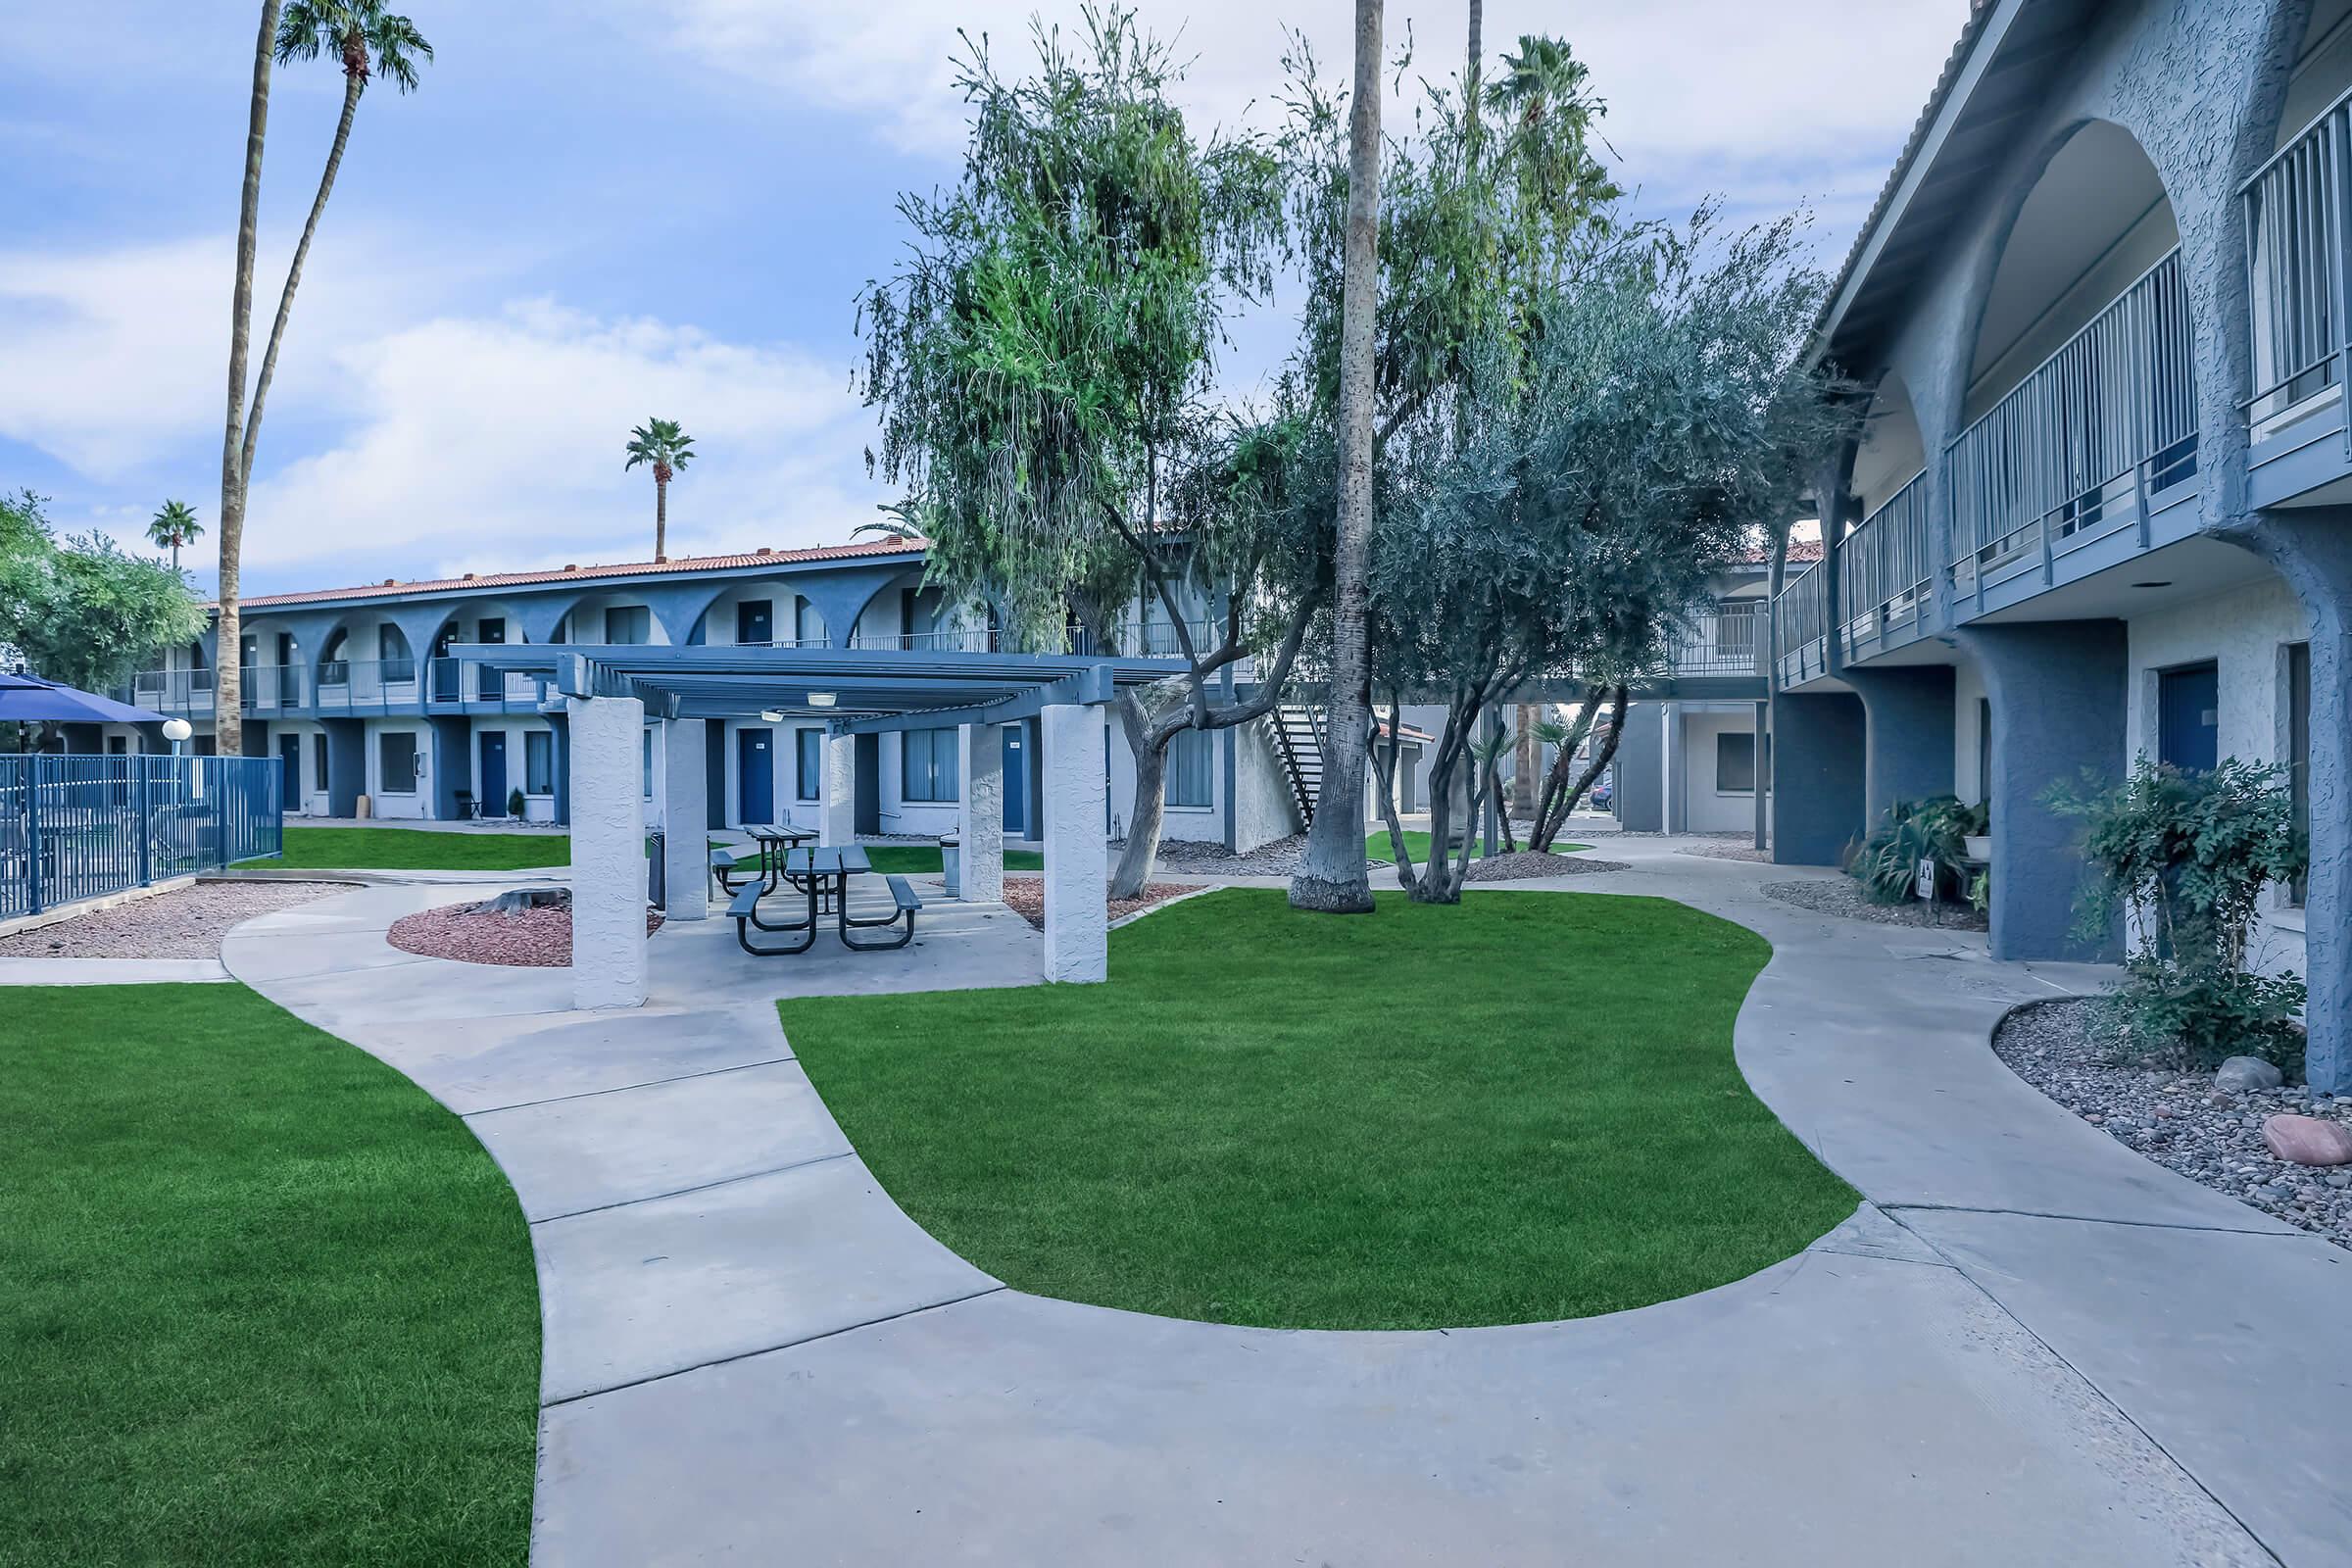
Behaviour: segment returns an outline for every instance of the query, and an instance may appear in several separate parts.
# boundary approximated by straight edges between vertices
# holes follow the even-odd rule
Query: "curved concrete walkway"
[[[1009,1291],[933,1242],[883,1195],[794,1063],[770,997],[827,976],[1017,985],[1035,977],[1033,934],[1001,907],[957,908],[901,966],[731,962],[723,921],[655,937],[652,1004],[631,1014],[570,1013],[562,971],[492,970],[395,953],[381,935],[396,915],[458,896],[449,886],[376,889],[268,915],[233,933],[223,956],[232,974],[401,1068],[466,1117],[512,1178],[534,1229],[547,1337],[535,1557],[548,1564],[787,1559],[805,1562],[2124,1564],[2352,1561],[2352,1484],[2345,1479],[2352,1257],[2142,1160],[2013,1078],[1984,1046],[2007,1006],[2082,986],[2089,972],[1990,963],[1981,939],[1838,921],[1762,899],[1755,886],[1788,871],[1676,854],[1670,841],[1610,840],[1632,871],[1522,887],[1670,896],[1750,925],[1776,946],[1737,1023],[1738,1057],[1759,1095],[1869,1201],[1800,1256],[1705,1295],[1593,1320],[1443,1333],[1283,1333],[1161,1320]]]

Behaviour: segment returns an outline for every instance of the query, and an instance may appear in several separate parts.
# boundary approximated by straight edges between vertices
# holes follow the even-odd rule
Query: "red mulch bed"
[[[569,907],[549,906],[510,914],[486,912],[469,903],[446,906],[402,917],[391,925],[387,937],[394,947],[418,955],[461,961],[513,966],[566,967],[571,959],[571,919]],[[649,909],[646,924],[649,935],[660,927],[662,916]]]
[[[1044,889],[1042,876],[1007,876],[1004,880],[1004,903],[1041,931],[1044,925]],[[1108,918],[1115,920],[1165,902],[1173,898],[1200,890],[1196,883],[1147,883],[1140,898],[1129,900],[1109,900],[1106,905]]]

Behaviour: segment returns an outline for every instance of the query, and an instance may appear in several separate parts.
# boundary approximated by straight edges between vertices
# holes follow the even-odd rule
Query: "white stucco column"
[[[645,811],[642,788],[643,703],[631,698],[565,699],[571,746],[572,996],[575,1007],[618,1008],[642,1005],[647,997]]]
[[[825,847],[849,847],[856,843],[856,736],[827,732],[821,743],[823,766],[818,844]]]
[[[992,724],[966,724],[959,727],[959,768],[962,784],[957,830],[960,846],[960,895],[965,902],[1000,902],[1003,897],[1004,791],[1002,728]]]
[[[1102,982],[1107,975],[1106,756],[1102,713],[1096,708],[1070,705],[1045,707],[1041,716],[1043,796],[1045,979],[1050,982]]]
[[[666,919],[699,920],[708,915],[708,859],[706,850],[708,811],[708,759],[704,719],[666,719],[662,726]]]

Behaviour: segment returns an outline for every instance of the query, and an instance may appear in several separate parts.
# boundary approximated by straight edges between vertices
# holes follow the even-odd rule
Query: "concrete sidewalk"
[[[2125,1564],[2352,1562],[2344,1381],[2352,1364],[2343,1252],[2147,1163],[2015,1080],[1985,1047],[1991,1024],[2014,1002],[2063,994],[2091,975],[1990,963],[1979,938],[1838,921],[1761,898],[1755,888],[1788,870],[1676,854],[1673,840],[1612,839],[1605,854],[1635,869],[1558,882],[1572,892],[1670,896],[1758,929],[1776,948],[1737,1025],[1739,1058],[1759,1095],[1871,1201],[1801,1255],[1705,1295],[1592,1320],[1439,1333],[1281,1333],[1171,1321],[1036,1298],[1002,1287],[912,1225],[873,1181],[793,1060],[772,1001],[789,989],[1033,983],[1036,935],[1001,906],[947,906],[902,969],[886,955],[822,967],[742,958],[719,920],[653,939],[653,1004],[625,1014],[570,1013],[562,971],[501,971],[392,953],[380,933],[396,914],[484,889],[379,888],[272,914],[233,933],[223,958],[240,979],[399,1066],[466,1117],[516,1185],[537,1248],[547,1340],[535,1555],[545,1564],[680,1562],[782,1554],[808,1561]]]

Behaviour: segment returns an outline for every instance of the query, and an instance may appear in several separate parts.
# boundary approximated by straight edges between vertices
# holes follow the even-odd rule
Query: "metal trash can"
[[[648,861],[646,879],[648,904],[655,908],[666,912],[665,860],[665,832],[655,829],[646,836],[646,850]]]
[[[940,836],[939,841],[941,852],[946,895],[952,899],[960,898],[959,883],[959,836],[952,833]]]

